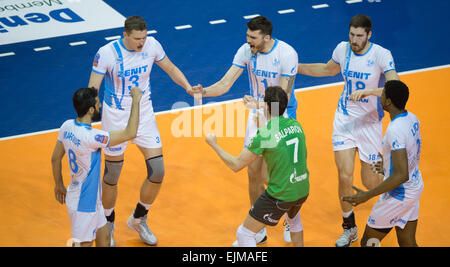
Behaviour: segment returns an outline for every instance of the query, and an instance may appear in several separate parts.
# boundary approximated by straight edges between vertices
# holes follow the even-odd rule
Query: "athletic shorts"
[[[100,202],[97,206],[96,212],[80,212],[72,209],[68,207],[69,219],[70,219],[71,227],[72,241],[77,243],[80,242],[90,242],[96,239],[96,234],[98,229],[106,225],[107,221],[105,216],[103,207]]]
[[[393,228],[393,227],[397,226],[403,229],[407,222],[417,220],[419,215],[419,200],[423,190],[423,184],[422,187],[411,195],[409,191],[402,200],[395,198],[387,193],[382,194],[379,199],[374,206],[368,220],[367,225],[372,228],[377,229]]]
[[[159,130],[158,129],[151,101],[150,102],[142,101],[140,108],[139,126],[138,127],[137,137],[131,140],[131,142],[141,147],[148,148],[158,148],[162,147]],[[104,101],[103,105],[102,118],[101,126],[102,124],[102,130],[106,131],[123,130],[126,128],[130,114],[130,111],[119,110],[108,106]],[[104,154],[111,156],[118,156],[124,153],[128,143],[127,141],[115,146],[103,148]]]
[[[350,117],[339,112],[336,112],[333,124],[333,133],[332,135],[333,151],[339,151],[357,147],[360,160],[361,160],[369,164],[380,160],[378,153],[381,153],[382,147],[383,130],[381,121],[376,122],[372,122],[361,120],[356,120],[352,117]]]
[[[244,148],[247,148],[250,144],[252,140],[256,135],[258,128],[260,128],[266,126],[268,121],[267,120],[264,114],[264,109],[262,108],[260,109],[251,109],[249,113],[247,122],[246,133],[244,141]],[[258,124],[257,121],[257,113],[259,113],[260,122]],[[286,119],[288,116],[286,110],[283,115]]]
[[[266,225],[273,226],[277,225],[281,217],[286,213],[288,214],[289,218],[293,218],[297,215],[302,205],[306,200],[307,196],[292,202],[285,202],[274,198],[267,193],[265,190],[261,195],[256,201],[249,212],[249,215],[258,221]]]

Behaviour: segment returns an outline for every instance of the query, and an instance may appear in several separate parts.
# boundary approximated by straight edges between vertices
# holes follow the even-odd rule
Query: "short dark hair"
[[[278,105],[278,115],[282,115],[285,111],[287,107],[288,101],[288,97],[286,92],[279,86],[268,86],[265,91],[264,102],[266,102],[268,106],[270,115],[275,115],[271,109],[272,109],[272,103],[277,103]]]
[[[386,82],[384,87],[386,99],[390,99],[394,106],[399,109],[401,110],[405,109],[405,107],[409,97],[409,90],[406,84],[405,84],[399,80],[391,80]]]
[[[247,24],[248,29],[252,30],[250,31],[255,31],[260,30],[262,35],[272,35],[273,26],[270,20],[263,16],[257,16],[249,21]]]
[[[91,87],[89,88],[81,88],[74,92],[72,99],[73,101],[73,105],[78,115],[78,117],[82,117],[88,113],[90,107],[94,107],[95,109],[96,102],[96,98],[98,95],[97,89],[93,88],[95,87]]]
[[[369,33],[372,29],[372,23],[370,18],[366,15],[359,14],[359,15],[354,16],[351,20],[348,28],[353,27],[357,28],[361,27],[365,29],[366,33]]]
[[[147,25],[145,21],[142,17],[138,16],[129,16],[125,21],[124,29],[127,34],[131,33],[133,31],[131,30],[142,31],[147,29]]]

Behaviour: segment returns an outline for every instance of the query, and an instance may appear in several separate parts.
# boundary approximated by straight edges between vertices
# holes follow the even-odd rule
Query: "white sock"
[[[104,209],[104,212],[105,216],[110,216],[114,210],[114,207],[110,209]]]
[[[148,209],[150,208],[152,204],[146,204],[140,201],[139,202],[146,210],[150,210]]]
[[[246,228],[242,225],[240,225],[236,233],[237,240],[239,245],[239,247],[256,247],[256,241],[255,237],[256,233],[253,232]]]
[[[348,212],[342,212],[344,218],[348,218],[353,212],[353,210],[352,210]]]

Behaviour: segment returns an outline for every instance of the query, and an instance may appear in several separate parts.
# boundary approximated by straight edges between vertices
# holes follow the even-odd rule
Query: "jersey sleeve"
[[[153,51],[152,51],[154,54],[155,62],[159,62],[163,60],[166,56],[166,54],[162,46],[157,40],[153,38],[153,46],[152,44]]]
[[[92,131],[88,137],[86,141],[86,145],[91,148],[94,149],[103,148],[108,146],[109,145],[110,137],[110,133],[105,131],[93,128],[92,127]]]
[[[284,54],[282,59],[281,66],[281,75],[283,76],[287,76],[289,77],[294,76],[297,74],[298,66],[298,55],[296,51],[291,47],[288,47],[291,49],[286,49],[288,52]]]
[[[377,62],[380,68],[383,72],[384,73],[394,70],[395,70],[395,66],[392,54],[391,53],[389,50],[382,48],[384,49],[381,49],[377,56]]]
[[[342,42],[337,45],[332,54],[332,60],[337,64],[341,65],[345,57],[345,53],[346,47],[347,42]]]
[[[392,151],[406,149],[406,137],[401,130],[396,130],[395,128],[391,128],[386,134],[387,139],[386,140],[388,143],[391,150]]]
[[[107,72],[110,67],[110,66],[114,65],[115,56],[113,54],[111,50],[108,46],[104,46],[99,49],[94,58],[92,70],[94,72],[103,75]]]
[[[248,48],[248,44],[243,44],[238,50],[234,57],[233,61],[233,65],[234,65],[240,68],[246,68],[244,67],[248,64],[251,53],[249,49]]]

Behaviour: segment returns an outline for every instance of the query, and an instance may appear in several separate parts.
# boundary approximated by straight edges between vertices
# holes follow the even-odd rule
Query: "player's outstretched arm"
[[[234,65],[233,64],[222,78],[221,80],[210,86],[205,88],[199,87],[199,90],[203,90],[201,92],[203,97],[213,97],[222,95],[229,91],[229,90],[238,78],[239,78],[243,71],[243,69],[238,67]]]
[[[282,76],[280,80],[280,86],[286,93],[288,97],[288,101],[290,100],[290,96],[293,88],[293,85],[296,77],[295,75],[293,76]]]
[[[364,191],[355,187],[353,187],[357,190],[357,194],[350,196],[345,196],[341,199],[350,203],[354,206],[358,205],[374,197],[392,190],[409,180],[408,161],[406,149],[402,149],[400,150],[392,151],[392,159],[394,170],[392,174],[376,187],[368,191]]]
[[[383,87],[379,87],[381,88],[369,88],[361,90],[357,90],[355,91],[351,94],[351,98],[353,101],[357,101],[363,98],[371,95],[379,97],[381,97],[383,89]],[[395,70],[392,70],[385,73],[385,75],[386,81],[393,80],[400,80],[399,76]]]
[[[317,63],[307,64],[299,63],[298,65],[298,69],[297,73],[309,76],[318,77],[334,76],[338,74],[341,70],[340,65],[336,63],[331,59],[325,64],[326,63]]]
[[[140,101],[142,97],[142,90],[137,87],[133,87],[131,90],[132,101],[132,105],[130,115],[127,126],[124,130],[114,131],[110,132],[110,139],[109,146],[113,146],[134,138],[136,137],[139,123],[140,105]]]
[[[192,96],[192,87],[183,73],[179,68],[174,65],[170,59],[166,56],[163,60],[155,63],[164,70],[174,82],[185,89],[187,93],[191,94]]]
[[[57,201],[61,204],[64,204],[65,202],[66,193],[66,189],[63,182],[61,162],[63,157],[65,153],[64,145],[61,142],[57,141],[54,148],[51,160],[52,164],[52,171],[55,184],[54,191],[55,197]]]
[[[247,149],[245,149],[240,153],[238,157],[234,157],[222,149],[217,143],[217,139],[215,135],[209,134],[206,138],[206,142],[211,146],[221,159],[227,166],[235,172],[237,172],[247,166],[257,158],[258,156]]]
[[[97,73],[93,71],[92,70],[88,85],[88,87],[95,87],[98,91],[100,87],[103,79],[104,75]]]

